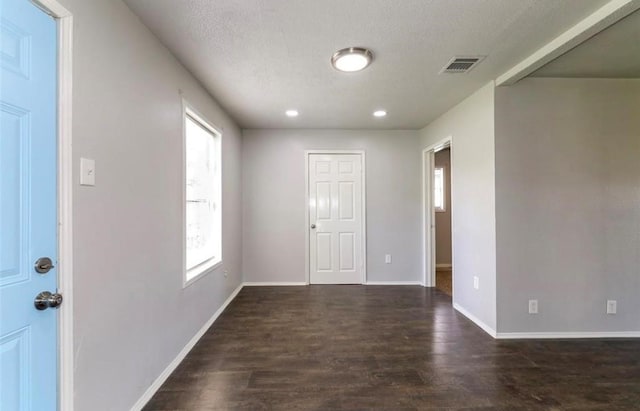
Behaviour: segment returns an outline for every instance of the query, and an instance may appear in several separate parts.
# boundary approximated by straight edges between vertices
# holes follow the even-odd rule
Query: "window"
[[[445,201],[445,171],[444,167],[436,167],[434,170],[434,207],[436,212],[446,212]]]
[[[185,283],[190,281],[222,261],[221,229],[221,134],[188,107],[185,111],[185,242]]]

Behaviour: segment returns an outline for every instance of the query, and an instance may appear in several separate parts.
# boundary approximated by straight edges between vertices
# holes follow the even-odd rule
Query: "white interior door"
[[[309,206],[310,284],[362,284],[364,279],[363,216],[363,198],[362,173],[363,163],[361,154],[309,154],[308,168],[309,186]]]

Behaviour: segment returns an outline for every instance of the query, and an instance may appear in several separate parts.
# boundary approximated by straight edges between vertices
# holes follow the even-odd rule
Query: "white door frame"
[[[72,75],[73,15],[56,0],[30,0],[39,8],[56,19],[58,35],[58,96],[57,100],[58,124],[57,130],[58,148],[58,270],[58,290],[65,299],[58,312],[58,410],[73,411],[74,379],[73,332],[73,291],[72,216],[73,178],[72,167],[73,163],[72,154]]]
[[[422,186],[423,190],[422,201],[422,209],[423,265],[423,285],[426,287],[435,287],[436,283],[435,238],[435,209],[433,203],[433,177],[435,165],[435,152],[448,147],[451,149],[450,172],[449,182],[451,187],[451,196],[453,204],[453,139],[451,135],[429,146],[422,151]],[[453,209],[449,203],[452,219],[451,239],[452,243],[452,273],[454,262],[454,250]]]
[[[311,154],[356,154],[361,156],[361,162],[362,170],[361,174],[362,184],[362,219],[361,224],[362,254],[361,258],[362,272],[362,284],[366,284],[367,275],[366,268],[366,177],[366,173],[365,150],[305,150],[304,157],[305,155],[305,277],[305,281],[308,286],[310,283],[310,237],[309,202],[309,158]]]

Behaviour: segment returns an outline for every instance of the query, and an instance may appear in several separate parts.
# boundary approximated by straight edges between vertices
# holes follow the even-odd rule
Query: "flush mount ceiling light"
[[[373,54],[369,49],[358,47],[352,47],[348,48],[342,49],[333,54],[331,60],[332,66],[339,71],[348,72],[354,72],[362,70],[369,66],[373,59]]]
[[[300,114],[299,113],[297,110],[289,109],[291,110],[286,110],[285,114],[289,117],[296,117]]]
[[[376,117],[385,117],[387,114],[388,113],[384,110],[376,110],[378,111],[374,111],[373,114]]]

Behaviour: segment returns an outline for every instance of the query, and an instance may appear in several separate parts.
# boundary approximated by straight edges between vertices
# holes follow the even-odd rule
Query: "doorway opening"
[[[424,243],[424,285],[428,287],[435,287],[453,298],[454,271],[453,266],[453,256],[452,189],[452,138],[449,137],[423,150],[423,199]]]
[[[434,165],[433,184],[434,198],[433,204],[435,212],[435,252],[436,276],[435,287],[451,297],[452,294],[452,259],[451,224],[451,200],[450,173],[451,169],[450,164],[450,147],[446,147],[434,153]]]

